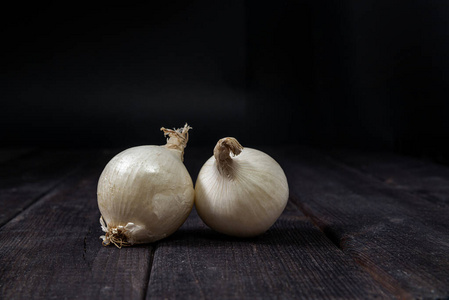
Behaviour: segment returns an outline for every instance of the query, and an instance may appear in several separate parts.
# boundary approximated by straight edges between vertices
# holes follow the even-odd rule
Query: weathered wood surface
[[[140,299],[144,297],[148,280],[152,249],[151,245],[119,249],[112,247],[103,247],[99,238],[101,234],[99,223],[99,213],[96,201],[96,185],[101,171],[110,155],[106,156],[76,172],[69,178],[9,222],[0,229],[0,299],[67,299],[71,298],[84,299]]]
[[[157,245],[146,299],[160,299],[166,297],[170,299],[278,299],[389,299],[393,296],[376,283],[373,278],[337,247],[294,206],[291,202],[280,218],[268,232],[258,237],[249,239],[232,238],[215,232],[205,226],[194,211],[191,216],[176,234]]]
[[[357,169],[353,169],[330,157],[321,155],[314,151],[292,149],[282,155],[286,173],[290,181],[291,193],[292,198],[301,208],[329,238],[368,272],[384,287],[399,298],[447,298],[449,294],[449,212],[447,207],[436,206],[420,196],[409,193],[376,179]]]
[[[30,205],[60,183],[72,172],[84,164],[88,163],[92,152],[80,151],[54,151],[48,152],[40,151],[36,151],[29,153],[24,153],[21,151],[8,153],[2,157],[8,157],[3,163],[0,168],[0,225],[5,223],[24,209]]]
[[[101,246],[99,216],[96,200],[96,184],[102,168],[117,151],[105,153],[85,152],[78,154],[86,164],[68,166],[61,155],[44,151],[6,161],[0,165],[0,187],[17,191],[18,195],[23,191],[24,199],[34,199],[24,206],[18,196],[7,196],[2,201],[19,209],[9,217],[0,229],[0,299],[42,299],[57,298],[100,299],[155,299],[164,298],[199,299],[308,298],[324,299],[449,298],[449,228],[446,208],[433,205],[421,195],[380,180],[381,176],[341,160],[302,148],[289,149],[274,149],[271,153],[283,166],[287,174],[291,191],[291,200],[286,210],[273,228],[263,235],[252,239],[235,239],[216,233],[206,227],[194,211],[178,232],[166,239],[153,244],[119,249]],[[211,154],[209,149],[187,148],[184,161],[194,180],[202,165]],[[11,162],[23,165],[12,177],[7,175],[14,171]],[[33,179],[23,184],[22,177]],[[427,194],[432,194],[434,188],[430,187]]]
[[[425,161],[409,157],[396,155],[391,153],[363,153],[345,150],[347,151],[335,151],[330,154],[345,164],[379,180],[397,189],[412,193],[430,202],[439,207],[447,207],[449,204],[449,168],[429,161]]]

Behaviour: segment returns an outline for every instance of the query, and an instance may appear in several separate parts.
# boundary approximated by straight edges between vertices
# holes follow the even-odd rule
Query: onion
[[[242,147],[235,138],[228,137],[219,140],[214,150],[214,155],[204,164],[199,173],[195,188],[195,203],[199,216],[209,227],[217,231],[231,236],[246,237],[259,235],[269,229],[281,214],[287,204],[289,192],[286,176],[278,163],[268,155],[258,150]]]
[[[169,138],[165,146],[141,146],[130,148],[116,155],[106,166],[99,179],[97,193],[98,204],[101,214],[100,223],[105,235],[101,236],[104,245],[114,244],[119,247],[135,244],[153,242],[166,237],[174,232],[184,223],[192,208],[194,201],[194,192],[192,180],[183,163],[183,155],[188,139],[188,131],[190,127],[186,124],[183,128],[172,130],[160,128]]]

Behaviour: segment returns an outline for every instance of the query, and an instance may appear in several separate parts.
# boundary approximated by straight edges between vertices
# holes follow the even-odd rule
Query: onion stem
[[[176,150],[180,151],[181,155],[181,160],[183,161],[184,152],[184,148],[186,148],[189,137],[188,131],[193,128],[186,123],[184,127],[183,128],[173,129],[167,129],[163,127],[160,130],[164,132],[164,136],[169,136],[168,140],[167,138],[167,144],[163,146],[169,149]]]
[[[233,178],[233,161],[230,155],[232,153],[233,157],[239,155],[243,149],[243,147],[235,138],[231,137],[227,137],[219,140],[216,145],[214,149],[214,156],[216,160],[218,171],[223,175],[231,179]]]

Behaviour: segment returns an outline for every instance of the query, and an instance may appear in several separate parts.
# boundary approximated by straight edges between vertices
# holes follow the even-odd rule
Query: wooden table
[[[0,299],[269,299],[392,299],[428,299],[449,298],[449,168],[429,162],[385,153],[362,154],[345,151],[326,152],[300,147],[286,148],[261,148],[279,162],[286,172],[290,187],[290,199],[286,210],[271,229],[259,237],[248,239],[231,238],[214,232],[205,226],[194,210],[183,226],[172,236],[153,244],[121,248],[101,246],[99,216],[96,200],[96,186],[99,175],[108,160],[120,150],[50,150],[28,149],[0,150]],[[185,163],[194,181],[201,166],[211,154],[211,149],[186,148]]]

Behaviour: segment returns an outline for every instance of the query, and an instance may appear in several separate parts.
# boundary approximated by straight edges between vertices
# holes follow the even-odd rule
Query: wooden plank
[[[4,224],[13,217],[60,183],[72,172],[88,161],[84,158],[89,157],[89,152],[83,151],[60,151],[36,151],[0,165],[0,226]]]
[[[399,298],[449,298],[449,223],[447,207],[434,206],[418,197],[378,181],[357,170],[349,168],[342,164],[313,150],[293,148],[277,155],[289,179],[292,198],[301,208],[320,228],[328,236],[387,289]]]
[[[362,153],[346,151],[333,151],[331,155],[351,167],[358,169],[364,173],[373,177],[397,189],[412,193],[440,207],[447,207],[449,204],[449,168],[429,161],[425,161],[409,157],[401,156],[390,153]]]
[[[0,299],[64,299],[68,298],[91,299],[143,299],[146,289],[152,252],[152,246],[144,246],[120,249],[102,246],[99,237],[102,233],[99,224],[99,212],[96,200],[96,189],[98,178],[103,167],[112,156],[107,155],[95,163],[89,164],[89,168],[77,171],[50,193],[32,205],[1,228],[0,235]]]
[[[172,236],[157,245],[146,299],[313,299],[379,299],[392,298],[392,295],[382,288],[349,257],[339,249],[290,202],[286,210],[273,228],[260,237],[245,239],[234,238],[219,234],[206,227],[194,211],[181,229]]]

